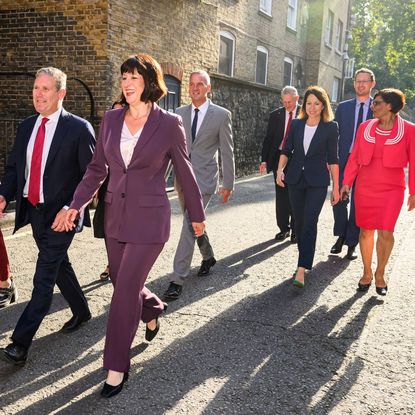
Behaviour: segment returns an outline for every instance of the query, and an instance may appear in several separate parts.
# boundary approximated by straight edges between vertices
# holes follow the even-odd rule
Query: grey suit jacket
[[[232,134],[231,117],[231,112],[224,108],[214,104],[209,100],[208,110],[198,131],[194,142],[192,144],[191,131],[191,118],[192,104],[177,108],[176,113],[182,117],[185,131],[188,151],[199,188],[202,194],[212,194],[216,192],[219,184],[219,175],[218,152],[220,150],[221,156],[223,183],[224,188],[233,190],[234,186],[235,171]],[[177,190],[181,189],[181,184],[176,182]]]

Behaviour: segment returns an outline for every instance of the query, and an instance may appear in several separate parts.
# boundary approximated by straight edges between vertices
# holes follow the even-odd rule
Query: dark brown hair
[[[141,53],[136,55],[130,56],[127,60],[123,62],[120,69],[121,75],[125,73],[134,73],[135,69],[143,77],[145,86],[142,94],[141,95],[141,101],[146,102],[155,102],[167,94],[167,88],[164,81],[162,69],[157,61],[148,54]]]
[[[386,88],[379,91],[374,95],[374,100],[378,95],[382,98],[384,102],[391,105],[391,112],[396,114],[404,107],[406,102],[404,93],[398,89],[390,88]]]
[[[327,92],[322,88],[318,86],[311,86],[307,88],[305,93],[299,116],[298,118],[301,119],[307,120],[308,116],[306,112],[306,104],[308,96],[312,94],[323,104],[323,109],[321,115],[322,121],[327,122],[334,120],[334,115],[331,106],[329,98]]]

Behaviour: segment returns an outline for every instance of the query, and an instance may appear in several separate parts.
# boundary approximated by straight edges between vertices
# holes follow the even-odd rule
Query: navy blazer
[[[346,165],[353,139],[355,123],[356,98],[354,98],[349,100],[341,102],[338,106],[335,115],[335,121],[337,121],[339,128],[339,159],[340,169],[344,169],[345,165]],[[373,118],[373,114],[370,105],[366,119],[370,119]],[[370,104],[372,103],[372,98],[370,98]]]
[[[286,111],[285,107],[280,107],[270,113],[268,122],[266,135],[263,144],[261,154],[261,162],[267,162],[267,173],[276,170],[279,156],[279,148],[284,137],[285,123],[285,117]],[[301,107],[297,103],[295,111],[296,117]]]
[[[51,225],[56,215],[65,205],[69,206],[74,192],[78,184],[81,180],[92,157],[95,144],[94,130],[89,122],[62,109],[49,151],[43,176],[43,189],[45,208],[45,219]],[[4,196],[7,202],[16,199],[15,231],[29,223],[27,211],[27,203],[23,197],[23,190],[26,182],[25,175],[27,148],[38,114],[25,119],[19,124],[14,145],[7,162],[5,175],[0,186],[0,194]],[[85,211],[84,225],[90,226],[89,212]]]
[[[339,164],[338,153],[338,124],[334,121],[326,122],[320,121],[310,144],[307,154],[305,154],[303,146],[305,125],[306,121],[303,119],[296,119],[292,121],[286,143],[282,151],[283,154],[290,158],[290,162],[285,177],[285,183],[291,185],[297,184],[300,180],[302,175],[309,186],[316,187],[324,187],[330,185],[330,177],[327,165]]]

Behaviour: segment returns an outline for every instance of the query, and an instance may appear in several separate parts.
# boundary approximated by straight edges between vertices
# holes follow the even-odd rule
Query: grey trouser
[[[175,254],[173,266],[174,275],[171,281],[182,286],[186,278],[189,275],[194,251],[195,242],[196,240],[203,260],[211,259],[214,255],[213,250],[210,244],[206,231],[201,237],[197,238],[194,233],[187,211],[184,211],[184,200],[183,193],[179,191],[179,199],[184,215],[182,229],[177,249]],[[206,209],[212,197],[212,194],[203,194],[202,198],[204,209]]]

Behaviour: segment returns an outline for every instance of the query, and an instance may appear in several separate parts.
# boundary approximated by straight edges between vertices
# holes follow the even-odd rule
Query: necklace
[[[148,117],[149,114],[151,109],[146,108],[146,109],[145,113],[140,115],[136,116],[133,115],[130,108],[128,110],[131,117],[132,118],[135,120],[139,120],[139,119]]]

